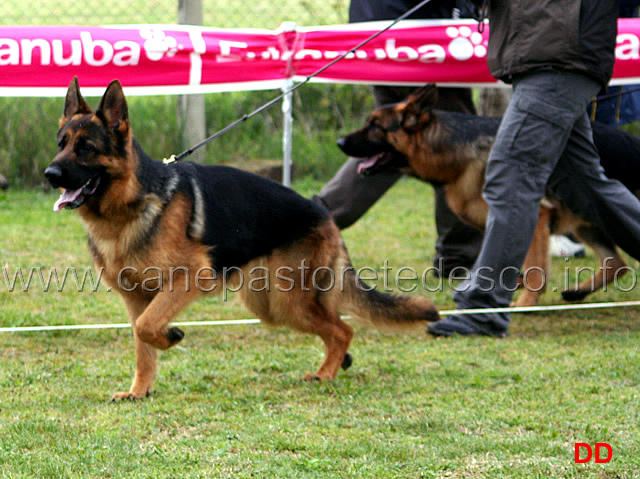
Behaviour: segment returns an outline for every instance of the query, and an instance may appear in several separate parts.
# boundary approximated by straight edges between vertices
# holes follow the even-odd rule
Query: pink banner
[[[107,27],[0,27],[0,96],[63,96],[72,76],[77,75],[84,93],[100,95],[111,79],[120,79],[128,94],[172,94],[280,88],[286,79],[302,80],[386,26],[388,21],[324,27],[284,28],[277,31],[244,29],[218,29],[194,27],[151,25]],[[481,35],[475,21],[404,21],[317,76],[314,80],[347,83],[420,85],[426,83],[475,86],[496,84],[486,65],[488,26]],[[640,19],[620,19],[613,84],[640,83]]]

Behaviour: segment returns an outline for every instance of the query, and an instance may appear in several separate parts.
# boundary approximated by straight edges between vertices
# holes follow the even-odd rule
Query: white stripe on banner
[[[189,36],[193,46],[194,50],[190,55],[190,59],[191,63],[189,79],[189,86],[200,85],[202,78],[202,66],[203,64],[201,56],[202,54],[206,53],[206,45],[201,30],[189,29]]]

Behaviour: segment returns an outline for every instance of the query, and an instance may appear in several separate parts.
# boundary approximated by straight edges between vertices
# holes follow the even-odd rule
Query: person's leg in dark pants
[[[558,71],[545,71],[526,75],[514,82],[512,100],[504,116],[491,152],[487,169],[484,196],[489,206],[489,211],[482,249],[468,281],[461,284],[453,296],[459,309],[507,307],[511,302],[520,270],[530,244],[537,221],[540,200],[545,192],[547,181],[568,144],[571,135],[590,135],[590,126],[586,120],[586,105],[599,89],[598,84],[586,76]],[[494,313],[486,314],[452,315],[430,325],[428,330],[431,334],[446,336],[453,334],[502,336],[506,334],[510,320],[509,313]],[[586,166],[572,171],[575,176],[587,175]]]
[[[337,225],[341,229],[347,228],[357,221],[402,175],[399,171],[389,170],[367,177],[360,175],[357,170],[360,159],[350,157],[333,177],[313,199],[319,202],[328,209]]]
[[[599,160],[598,153],[593,143],[591,131],[584,126],[589,123],[586,116],[580,120],[570,138],[565,152],[549,178],[548,189],[573,211],[590,221],[600,226],[602,230],[616,244],[636,259],[640,260],[640,200],[617,180],[606,177]],[[581,175],[576,175],[575,171],[582,171]]]

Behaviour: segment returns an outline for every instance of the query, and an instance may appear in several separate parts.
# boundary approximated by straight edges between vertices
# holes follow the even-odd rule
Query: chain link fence
[[[177,16],[180,0],[114,0],[110,1],[98,0],[88,0],[84,2],[69,2],[61,0],[3,0],[0,4],[0,15],[5,25],[98,25],[150,23],[161,24],[177,24]],[[294,21],[300,25],[321,25],[347,22],[348,0],[326,0],[322,2],[312,2],[304,0],[248,0],[231,2],[227,0],[202,0],[203,26],[226,28],[258,28],[275,29],[284,21]]]

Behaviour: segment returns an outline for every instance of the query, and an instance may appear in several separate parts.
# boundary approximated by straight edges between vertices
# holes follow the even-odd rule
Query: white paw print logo
[[[170,36],[167,36],[162,30],[150,29],[140,29],[140,35],[145,41],[143,46],[145,50],[148,60],[155,61],[161,60],[165,54],[170,57],[174,56],[178,50],[178,45],[176,39]]]
[[[474,56],[481,58],[485,57],[487,53],[487,49],[483,42],[483,35],[477,31],[473,32],[471,28],[467,26],[462,26],[458,27],[452,26],[446,29],[446,33],[448,37],[453,39],[449,44],[448,48],[450,53],[456,60],[463,61],[467,60]]]

